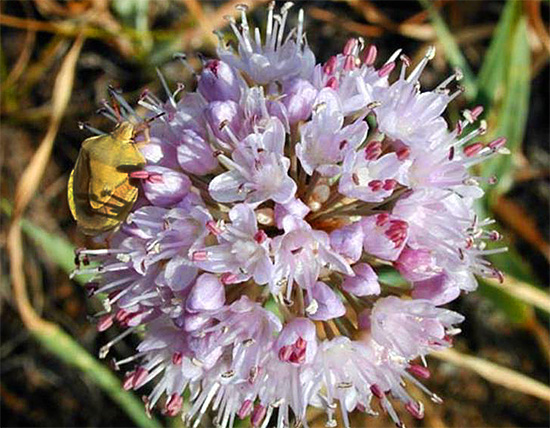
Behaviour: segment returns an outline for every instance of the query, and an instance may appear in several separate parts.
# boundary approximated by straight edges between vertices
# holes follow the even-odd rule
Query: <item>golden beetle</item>
[[[145,164],[145,159],[136,146],[134,139],[136,132],[136,126],[127,121],[121,121],[110,134],[96,136],[86,139],[82,145],[75,166],[70,175],[68,186],[68,200],[71,213],[84,233],[90,235],[96,235],[113,229],[123,221],[130,211],[138,196],[138,190],[137,183],[129,176],[132,172],[142,169]]]

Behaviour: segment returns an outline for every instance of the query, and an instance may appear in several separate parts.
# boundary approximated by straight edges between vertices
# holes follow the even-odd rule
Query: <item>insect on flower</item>
[[[139,146],[149,141],[149,124],[163,114],[158,114],[144,120],[133,111],[124,99],[114,88],[110,87],[109,92],[113,102],[112,108],[106,101],[102,110],[104,115],[117,123],[115,128],[110,134],[105,134],[85,124],[81,126],[101,135],[88,138],[82,144],[75,166],[70,175],[68,186],[68,199],[70,210],[83,233],[90,235],[97,235],[115,229],[128,215],[138,197],[138,179],[149,178],[152,182],[157,176],[142,170],[147,162],[139,150]],[[137,141],[139,135],[141,141]]]
[[[83,142],[74,168],[70,175],[68,186],[68,199],[71,213],[84,233],[94,235],[105,232],[114,228],[127,216],[138,196],[138,188],[135,182],[130,178],[130,173],[140,170],[145,164],[145,160],[137,148],[134,139],[137,127],[128,121],[123,121],[109,134],[90,137]]]

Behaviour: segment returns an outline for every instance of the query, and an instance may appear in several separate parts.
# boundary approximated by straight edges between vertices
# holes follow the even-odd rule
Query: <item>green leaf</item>
[[[473,100],[477,94],[477,87],[474,75],[467,61],[463,55],[458,45],[444,20],[439,13],[433,6],[431,0],[419,0],[423,7],[429,12],[431,19],[433,25],[440,43],[443,47],[446,56],[449,62],[455,67],[460,68],[463,74],[463,78],[461,82],[465,89],[465,95],[469,100]]]
[[[58,327],[56,326],[45,330],[41,329],[31,330],[32,334],[39,340],[44,347],[55,355],[65,363],[78,369],[88,378],[106,392],[134,422],[137,426],[145,428],[160,428],[161,424],[155,419],[149,418],[145,413],[143,403],[131,393],[122,388],[120,380],[114,375],[110,369],[106,367],[79,344],[69,335]]]
[[[505,85],[507,60],[506,55],[509,50],[510,43],[515,25],[521,12],[521,5],[519,1],[515,0],[509,0],[505,6],[488,50],[485,55],[485,59],[479,73],[477,82],[479,94],[478,95],[478,102],[487,107],[491,103],[499,96],[503,95]]]
[[[151,50],[153,43],[152,36],[149,30],[149,20],[148,16],[149,10],[149,0],[113,0],[111,3],[112,8],[116,14],[121,20],[125,27],[133,28],[135,36],[141,48],[140,56],[146,56]]]
[[[24,233],[33,240],[38,247],[42,249],[44,254],[47,259],[61,268],[65,272],[69,274],[74,270],[75,246],[70,243],[66,238],[56,235],[45,230],[26,219],[21,219],[21,227]],[[11,204],[5,199],[1,199],[1,206],[2,210],[6,215],[11,216]],[[75,277],[75,281],[84,284],[92,279],[90,275],[80,275]]]
[[[500,311],[513,323],[526,325],[531,320],[533,319],[534,313],[531,306],[512,296],[497,286],[492,285],[480,278],[478,292],[482,295],[490,300],[496,307]]]
[[[513,181],[514,167],[513,163],[515,155],[521,151],[527,121],[530,90],[530,50],[527,39],[527,18],[522,16],[514,27],[506,63],[501,66],[505,72],[504,89],[504,94],[501,104],[496,99],[488,117],[490,123],[496,124],[496,126],[490,126],[491,132],[488,137],[504,136],[508,139],[507,147],[511,152],[511,156],[498,156],[483,164],[482,169],[482,175],[487,177],[496,176],[499,180],[498,184],[488,189],[491,199],[509,190]],[[494,92],[496,98],[499,92]]]
[[[401,275],[397,270],[388,266],[384,266],[377,269],[377,274],[381,283],[384,283],[397,288],[407,289],[411,287],[408,282]]]

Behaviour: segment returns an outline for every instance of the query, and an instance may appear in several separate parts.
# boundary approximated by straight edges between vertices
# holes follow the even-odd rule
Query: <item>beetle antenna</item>
[[[123,120],[123,119],[128,120],[128,115],[133,116],[139,123],[142,119],[134,110],[128,103],[121,94],[120,91],[116,90],[113,86],[109,85],[108,90],[112,100],[113,106],[118,113],[119,122]]]

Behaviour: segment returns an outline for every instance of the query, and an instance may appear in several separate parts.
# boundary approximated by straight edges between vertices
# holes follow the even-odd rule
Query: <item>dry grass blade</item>
[[[389,31],[397,33],[406,37],[425,41],[432,40],[436,37],[435,29],[429,24],[424,24],[421,22],[409,21],[398,23],[393,22],[374,5],[368,1],[351,0],[347,0],[351,7],[357,10],[362,14],[366,21],[379,26]],[[427,18],[427,13],[423,15]]]
[[[535,247],[550,261],[550,244],[545,240],[537,226],[533,216],[528,213],[523,207],[509,199],[504,197],[499,197],[493,208],[494,212],[500,220],[519,235],[523,239]]]
[[[227,17],[236,17],[240,15],[240,12],[237,8],[238,5],[245,5],[250,11],[267,2],[269,0],[258,0],[254,1],[248,0],[234,0],[221,6],[211,13],[204,15],[208,23],[208,32],[209,32],[207,40],[215,42],[216,38],[211,38],[211,34],[210,32],[221,28],[227,25]],[[198,27],[189,29],[182,32],[179,45],[175,49],[186,49],[192,44],[191,41],[207,33],[201,24]],[[189,6],[186,1],[185,4]]]
[[[30,19],[20,18],[8,15],[0,14],[0,24],[11,27],[32,31],[40,31],[58,33],[63,35],[72,36],[78,31],[76,27],[72,25],[66,25]]]
[[[515,279],[508,274],[502,284],[496,280],[486,279],[486,283],[502,290],[514,297],[520,300],[546,312],[550,314],[550,296],[544,291],[526,283]]]
[[[350,32],[356,33],[368,37],[377,37],[383,34],[383,29],[380,27],[359,23],[351,20],[343,19],[333,13],[326,10],[315,7],[308,9],[308,15],[315,19],[333,24],[336,27],[341,27]]]
[[[550,387],[542,383],[510,369],[477,357],[466,355],[451,349],[447,349],[443,351],[434,352],[432,355],[441,360],[466,369],[472,370],[482,377],[491,382],[522,393],[534,396],[543,400],[550,402]]]
[[[396,24],[374,5],[370,1],[366,0],[358,1],[360,0],[346,0],[349,5],[362,13],[366,21],[371,23],[376,24],[388,29],[395,29]]]
[[[14,84],[19,78],[25,70],[30,59],[32,54],[36,39],[36,32],[31,30],[27,30],[23,49],[20,54],[18,59],[4,82],[2,90],[4,90]],[[30,12],[28,3],[24,2],[22,4],[24,9],[27,16],[30,16],[31,12]]]
[[[14,211],[8,237],[8,249],[10,257],[10,266],[13,285],[17,303],[23,322],[30,328],[36,328],[49,327],[37,316],[28,300],[23,269],[23,261],[20,220],[22,215],[30,200],[36,191],[46,167],[61,120],[68,103],[72,90],[74,78],[74,72],[77,60],[84,41],[83,37],[79,36],[68,53],[57,76],[53,90],[53,97],[52,116],[48,130],[38,149],[23,174],[16,188],[15,197]]]
[[[47,164],[60,123],[67,106],[72,90],[74,79],[74,71],[79,54],[84,41],[84,37],[78,36],[71,49],[68,53],[61,67],[55,82],[53,90],[52,107],[52,115],[47,132],[39,147],[19,181],[15,194],[14,209],[14,218],[20,217],[23,211],[36,191]]]
[[[526,9],[529,19],[529,21],[535,32],[546,50],[546,51],[550,53],[550,36],[547,30],[548,26],[549,25],[545,24],[541,16],[541,9],[540,11],[541,4],[540,0],[532,0],[524,3],[525,11]]]

